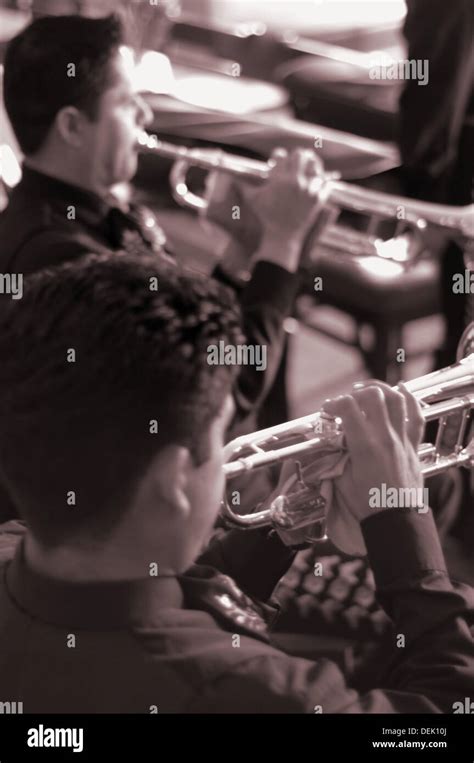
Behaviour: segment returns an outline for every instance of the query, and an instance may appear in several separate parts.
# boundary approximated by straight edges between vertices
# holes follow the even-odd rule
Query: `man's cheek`
[[[121,115],[116,119],[117,131],[120,135],[120,140],[129,144],[131,143],[135,143],[136,138],[137,124],[134,114],[126,113]]]

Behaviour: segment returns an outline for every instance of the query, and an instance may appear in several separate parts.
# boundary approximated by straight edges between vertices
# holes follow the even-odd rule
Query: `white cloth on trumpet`
[[[360,556],[366,555],[367,551],[358,520],[346,509],[337,502],[337,491],[333,482],[344,473],[349,457],[347,452],[338,451],[329,453],[316,459],[312,455],[310,463],[308,457],[300,460],[302,477],[306,487],[312,488],[325,499],[326,503],[325,509],[327,534],[331,541],[343,552],[351,555]],[[295,460],[286,462],[283,466],[278,485],[270,497],[269,503],[279,495],[289,495],[293,492],[302,489]],[[289,531],[293,537],[295,545],[300,537],[302,542],[308,531],[305,525],[299,534],[298,529]]]

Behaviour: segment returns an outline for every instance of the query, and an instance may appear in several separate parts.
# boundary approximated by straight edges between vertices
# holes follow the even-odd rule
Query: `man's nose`
[[[149,125],[152,121],[153,117],[153,112],[151,108],[142,96],[138,95],[137,98],[138,107],[137,118],[137,122],[141,127],[145,127]]]

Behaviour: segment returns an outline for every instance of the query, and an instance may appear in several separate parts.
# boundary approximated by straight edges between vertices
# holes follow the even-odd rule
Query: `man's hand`
[[[232,237],[233,241],[244,249],[247,259],[255,252],[260,244],[262,233],[261,225],[250,200],[252,192],[255,188],[255,184],[241,179],[237,180],[224,172],[214,171],[207,174],[205,197],[208,203],[204,217],[222,228]]]
[[[260,222],[263,236],[267,236],[276,240],[280,238],[293,240],[302,245],[309,231],[316,220],[319,209],[319,197],[324,185],[324,169],[321,161],[314,152],[306,149],[295,149],[289,153],[283,149],[277,149],[272,155],[271,162],[273,166],[269,179],[265,184],[249,193],[253,208]]]
[[[343,396],[324,403],[323,410],[327,413],[341,418],[350,459],[343,475],[334,481],[334,501],[328,516],[328,533],[337,546],[349,553],[363,553],[364,548],[358,523],[386,508],[369,506],[370,491],[384,484],[389,488],[404,489],[419,489],[424,484],[416,452],[424,429],[424,420],[415,398],[401,384],[399,393],[381,382],[370,381],[365,385],[359,385],[352,395]]]
[[[297,269],[306,238],[314,226],[321,209],[320,201],[324,192],[323,165],[314,152],[303,149],[296,149],[289,153],[282,149],[276,149],[271,158],[272,169],[268,180],[259,186],[243,181],[230,181],[218,173],[210,178],[208,188],[209,205],[206,216],[223,227],[245,250],[248,257],[256,251],[255,261],[260,259],[273,262],[293,272]]]

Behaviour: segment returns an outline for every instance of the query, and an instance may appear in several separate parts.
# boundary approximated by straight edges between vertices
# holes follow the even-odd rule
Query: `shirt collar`
[[[111,205],[100,196],[92,192],[48,175],[32,168],[24,164],[21,184],[23,189],[29,193],[35,194],[39,195],[42,199],[49,199],[53,198],[59,201],[66,206],[72,205],[80,209],[100,218],[104,217],[110,209]]]
[[[153,576],[131,581],[80,583],[53,579],[32,570],[25,561],[24,542],[20,542],[12,562],[5,568],[5,584],[9,595],[16,605],[31,617],[54,626],[92,630],[115,630],[149,625],[165,609],[180,609],[183,605],[183,595],[177,578]]]

